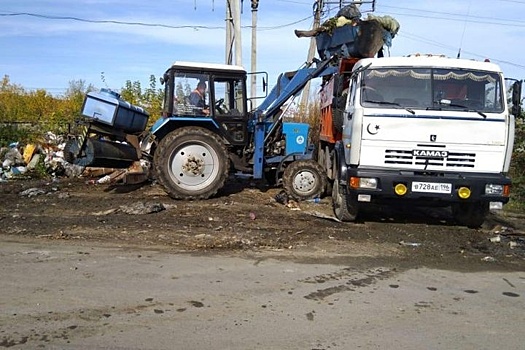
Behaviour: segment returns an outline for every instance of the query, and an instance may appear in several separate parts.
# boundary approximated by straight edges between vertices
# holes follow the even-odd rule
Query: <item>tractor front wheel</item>
[[[289,195],[298,200],[305,200],[319,197],[324,193],[326,185],[326,176],[323,169],[320,164],[313,160],[302,160],[293,162],[286,167],[282,179],[284,188]]]

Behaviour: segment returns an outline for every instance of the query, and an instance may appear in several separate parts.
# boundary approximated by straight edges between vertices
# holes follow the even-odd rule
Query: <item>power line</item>
[[[450,45],[443,44],[439,42],[422,37],[417,35],[405,33],[404,32],[397,34],[401,37],[404,37],[410,40],[426,43],[438,47],[449,50],[454,51],[457,49]],[[496,58],[467,51],[462,50],[462,52],[474,57],[482,59],[490,58],[491,61],[502,63],[518,68],[525,69],[525,65],[522,65],[504,60]]]
[[[452,21],[457,21],[474,23],[491,24],[505,26],[525,27],[525,21],[516,20],[512,20],[507,18],[497,18],[493,17],[479,16],[469,15],[467,20],[462,14],[436,11],[424,10],[409,8],[392,6],[382,5],[382,7],[395,9],[399,10],[417,12],[432,14],[435,14],[439,16],[432,16],[420,14],[392,12],[385,13],[386,12],[377,11],[377,13],[382,13],[392,15],[392,14],[402,16],[436,19]],[[447,16],[442,18],[440,15]],[[514,22],[516,24],[508,23],[510,22]]]
[[[191,25],[187,25],[177,26],[162,24],[153,23],[137,22],[132,22],[112,20],[93,20],[76,17],[68,16],[57,16],[36,14],[34,13],[21,12],[19,13],[0,13],[0,17],[19,16],[27,16],[46,19],[57,20],[70,20],[88,23],[105,24],[131,25],[134,26],[159,27],[173,29],[183,29],[187,28],[200,29],[225,29],[221,26],[213,26]]]
[[[509,2],[521,4],[525,5],[525,1],[509,0],[499,0],[497,1],[504,2]]]
[[[70,16],[58,16],[46,15],[31,13],[22,12],[18,13],[0,13],[0,17],[7,17],[26,16],[52,20],[69,20],[82,22],[86,23],[105,24],[130,25],[135,26],[158,27],[173,29],[185,29],[189,28],[196,29],[224,29],[224,26],[213,26],[191,25],[186,25],[176,26],[163,24],[142,22],[134,22],[111,20],[94,20]],[[297,24],[312,18],[312,15],[299,20],[281,25],[265,27],[258,27],[259,30],[273,30],[280,29]],[[242,26],[242,28],[251,28],[251,26]]]

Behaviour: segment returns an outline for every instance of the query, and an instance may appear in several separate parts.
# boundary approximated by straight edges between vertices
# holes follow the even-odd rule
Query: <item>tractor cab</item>
[[[247,143],[247,124],[248,120],[246,92],[246,72],[242,67],[229,65],[188,62],[175,62],[166,72],[162,80],[165,86],[165,91],[163,117],[185,124],[192,123],[198,120],[211,123],[220,130],[220,134],[232,145],[239,145]]]

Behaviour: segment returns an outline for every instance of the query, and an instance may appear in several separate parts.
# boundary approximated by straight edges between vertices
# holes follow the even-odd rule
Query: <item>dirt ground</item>
[[[372,208],[364,212],[358,223],[342,223],[334,220],[329,197],[322,199],[320,203],[308,202],[283,204],[276,200],[281,190],[245,180],[231,179],[223,191],[215,198],[203,201],[173,201],[155,182],[135,186],[90,184],[87,178],[50,180],[22,180],[0,183],[0,232],[13,238],[26,239],[76,241],[135,246],[178,252],[235,254],[253,251],[264,251],[279,257],[307,260],[335,259],[352,257],[357,265],[361,261],[386,262],[389,266],[410,267],[421,266],[466,271],[475,271],[488,269],[521,270],[525,269],[525,215],[506,212],[490,216],[481,230],[475,230],[460,226],[454,222],[449,210],[441,208]]]

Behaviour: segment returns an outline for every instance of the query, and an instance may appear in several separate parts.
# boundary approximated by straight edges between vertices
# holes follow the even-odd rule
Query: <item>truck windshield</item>
[[[361,82],[361,103],[364,107],[385,108],[401,108],[413,110],[421,109],[426,110],[434,109],[472,111],[490,113],[499,113],[504,110],[503,99],[502,78],[498,73],[463,69],[413,68],[377,68],[364,71]]]

